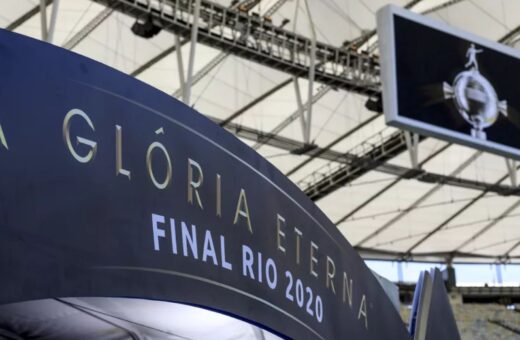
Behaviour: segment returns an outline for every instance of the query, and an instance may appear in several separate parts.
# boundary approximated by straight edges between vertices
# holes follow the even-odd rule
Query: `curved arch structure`
[[[56,297],[129,297],[178,302],[202,306],[254,322],[285,337],[300,339],[338,339],[347,337],[362,339],[404,339],[410,337],[396,310],[358,254],[319,209],[291,182],[268,162],[236,138],[195,111],[165,94],[108,67],[60,48],[5,31],[0,31],[0,73],[3,84],[0,94],[0,123],[2,134],[0,152],[0,304]]]

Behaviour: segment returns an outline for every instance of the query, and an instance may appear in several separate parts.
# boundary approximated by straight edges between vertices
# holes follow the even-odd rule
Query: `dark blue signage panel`
[[[406,339],[408,334],[397,312],[365,264],[336,228],[302,192],[268,162],[240,141],[195,111],[165,94],[106,66],[62,49],[5,31],[0,31],[0,275],[0,304],[53,297],[91,296],[134,297],[186,303],[216,310],[256,323],[285,337],[300,339]]]

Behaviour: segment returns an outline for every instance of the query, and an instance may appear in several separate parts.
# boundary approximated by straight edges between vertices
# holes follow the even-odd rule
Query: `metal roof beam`
[[[364,208],[384,193],[401,181],[406,176],[399,176],[393,181],[374,194],[355,208],[350,211],[341,218],[334,223],[337,225],[344,222],[349,218]],[[441,148],[435,151],[435,152],[419,163],[419,168],[420,168],[429,161],[441,153],[449,147],[452,143],[448,143]],[[424,172],[423,176],[427,174]]]
[[[476,196],[470,201],[451,215],[441,223],[413,245],[406,251],[406,254],[411,254],[411,252],[430,238],[437,233],[442,230],[450,223],[456,218],[466,211],[481,199],[487,194],[491,192],[498,192],[492,189],[495,188],[506,187],[499,184],[509,177],[509,174],[506,174],[496,181],[495,183],[482,188],[482,192]],[[518,195],[519,189],[514,187],[509,187],[511,191],[510,193],[504,193],[507,195],[509,194]]]
[[[41,40],[46,41],[47,41],[47,34],[48,30],[47,23],[47,17],[46,4],[44,0],[40,0],[40,14],[41,34]]]
[[[25,13],[21,16],[15,20],[5,28],[6,30],[13,31],[37,14],[40,13],[40,4],[38,4]],[[45,5],[46,6],[50,6],[48,5],[52,4],[52,0],[46,0]]]
[[[280,133],[284,129],[294,121],[300,117],[300,112],[298,108],[294,112],[269,132],[269,135],[276,135]],[[318,90],[316,94],[311,98],[311,102],[314,103],[316,102],[332,89],[330,86],[322,85]],[[264,139],[255,144],[252,149],[259,149],[262,145],[267,143],[270,140]],[[303,106],[309,105],[307,101]]]
[[[466,259],[469,261],[463,261],[473,263],[477,260],[482,260],[482,259],[502,261],[502,258],[497,256],[485,254],[458,252],[426,252],[420,253],[413,254],[413,257],[408,259],[410,260],[430,262],[447,262],[447,260],[460,259]],[[381,249],[359,247],[355,246],[354,249],[359,253],[362,258],[367,259],[400,261],[405,257],[406,253]],[[512,256],[508,259],[520,259],[520,256]]]
[[[422,238],[410,247],[405,253],[408,255],[410,255],[414,249],[415,249],[441,230],[457,217],[461,215],[465,211],[475,204],[478,201],[485,196],[489,191],[485,190],[479,194],[466,204],[451,215],[441,223]]]
[[[319,173],[319,170],[309,176],[312,177],[305,187],[305,192],[312,198],[316,200],[325,196],[357,178],[370,170],[375,168],[373,162],[365,162],[361,164],[362,171],[359,169],[360,165],[356,163],[354,168],[350,168],[350,165],[345,165],[333,172],[329,171],[327,174]],[[398,134],[403,134],[403,132],[397,132],[394,140],[393,138],[382,142],[373,148],[377,150],[381,150],[379,162],[386,162],[406,149],[406,142],[403,137],[400,143],[396,142],[399,138]],[[436,182],[448,184],[453,184],[457,186],[466,187],[470,189],[482,189],[481,185],[474,186],[475,183],[471,181],[459,180],[452,176],[446,176],[444,183],[437,174],[435,177],[432,182]],[[463,0],[456,0],[444,3],[430,10],[445,8]],[[422,181],[428,182],[429,178],[427,173],[420,177]],[[490,188],[490,191],[499,191],[502,189],[496,188]],[[424,140],[426,137],[420,137],[419,141]],[[387,152],[392,148],[392,153]],[[454,181],[462,181],[458,183],[454,183]],[[486,187],[492,187],[492,185],[486,185]]]
[[[518,200],[512,204],[506,209],[497,217],[493,219],[485,226],[472,235],[467,239],[460,244],[454,251],[457,251],[474,241],[488,231],[498,224],[501,220],[512,212],[520,206],[520,200]]]
[[[411,9],[417,4],[423,0],[411,0],[411,1],[407,3],[404,7],[406,9]]]
[[[266,10],[266,11],[263,15],[264,19],[265,18],[271,19],[269,18],[282,7],[287,1],[288,0],[277,0],[271,7]]]
[[[159,53],[159,54],[152,58],[144,64],[139,67],[130,74],[132,76],[136,77],[140,74],[145,71],[164,58],[170,54],[176,51],[177,47],[178,46],[182,47],[183,46],[190,41],[188,38],[179,39],[177,34],[175,34],[176,40],[177,42],[181,41],[178,45],[177,43],[163,51]],[[239,5],[239,3],[235,4],[237,5],[230,6],[233,8]]]
[[[423,182],[435,184],[440,184],[481,191],[486,190],[491,193],[495,193],[504,196],[520,196],[520,189],[505,185],[500,185],[497,183],[487,183],[424,171],[391,164],[382,164],[374,168],[377,171],[396,176],[402,179],[414,179]],[[236,123],[228,122],[223,125],[228,131],[234,134],[238,137],[257,142],[261,142],[267,145],[294,153],[302,149],[306,146],[303,142],[251,128]],[[304,153],[307,156],[345,164],[351,164],[353,160],[358,160],[357,156],[347,153],[343,153],[326,148],[315,147]],[[217,124],[223,124],[226,120],[208,116],[213,121]],[[420,163],[422,164],[429,159],[445,150],[445,146]]]
[[[348,162],[341,164],[336,164],[341,162],[336,161],[328,166],[324,166],[310,174],[301,180],[299,184],[310,198],[314,200],[322,198],[365,174],[371,170],[375,170],[407,179],[413,178],[426,183],[449,185],[474,190],[486,190],[497,193],[500,195],[519,195],[519,189],[509,186],[486,183],[462,178],[458,178],[454,176],[430,173],[419,169],[414,169],[385,163],[390,159],[402,151],[406,150],[406,144],[400,133],[396,133],[382,143],[372,146],[372,149],[361,155],[357,155],[351,152],[346,154]]]
[[[372,195],[367,199],[335,222],[336,226],[344,222],[349,218],[360,211],[387,191],[399,183],[402,178],[403,177],[398,177],[390,183],[386,185],[381,189],[379,191]]]
[[[206,76],[229,56],[229,52],[222,51],[218,54],[198,71],[194,76],[189,85],[192,87]],[[230,8],[234,9],[238,8],[242,11],[249,11],[257,5],[261,0],[245,0],[241,2],[238,2],[234,5],[230,6]],[[172,95],[177,98],[181,97],[184,93],[184,88],[181,81],[181,87],[175,91]],[[179,39],[177,34],[175,39]],[[179,59],[179,53],[178,56]]]
[[[255,129],[247,127],[234,123],[212,117],[207,117],[238,137],[253,141],[257,141],[268,140],[267,145],[291,152],[296,150],[300,150],[304,147],[304,143],[288,138],[259,131]],[[328,160],[333,160],[346,161],[345,155],[339,152],[331,150],[327,150],[318,147],[309,151],[308,155],[320,154],[320,158]]]
[[[136,76],[143,72],[168,55],[176,51],[176,46],[178,45],[182,46],[190,40],[186,38],[180,41],[180,44],[176,44],[170,47],[153,58],[143,65],[141,66],[131,73],[132,76]],[[211,71],[215,67],[224,60],[230,54],[224,51],[215,58],[216,59],[211,61],[199,71],[194,76],[192,85],[199,81]],[[237,9],[242,5],[247,3],[247,1],[237,2],[229,7],[229,9]],[[181,88],[175,91],[173,95],[175,97],[180,97],[184,90],[182,90],[182,85]],[[281,7],[281,6],[275,8],[273,13]],[[178,38],[178,34],[174,36]],[[250,10],[251,8],[247,9]]]
[[[495,193],[502,196],[520,196],[520,188],[514,187],[507,185],[501,185],[494,183],[488,183],[446,175],[428,172],[390,164],[383,164],[374,169],[378,171],[402,177],[405,179],[414,179],[422,182],[434,184],[440,184],[458,187],[473,190],[481,191],[486,190],[491,193]]]
[[[246,13],[225,7],[213,2],[202,0],[200,11],[200,24],[198,38],[199,42],[257,62],[261,64],[290,74],[294,76],[308,76],[310,67],[310,54],[312,43],[311,39],[283,29],[259,17],[251,16]],[[349,51],[320,42],[316,42],[316,65],[315,80],[331,86],[367,95],[375,95],[380,93],[379,65],[377,59],[354,51]],[[115,9],[136,18],[147,15],[152,15],[163,29],[187,37],[191,31],[191,25],[187,19],[193,16],[193,6],[189,6],[189,2],[177,1],[161,2],[162,6],[157,3],[143,0],[93,0],[104,5],[120,5]]]
[[[502,258],[506,259],[506,260],[510,258],[510,254],[519,247],[520,247],[520,241],[519,241],[515,244],[504,253],[501,257]]]
[[[317,200],[322,198],[365,174],[369,171],[377,168],[406,149],[406,145],[404,132],[399,131],[387,136],[380,134],[373,135],[377,140],[364,141],[349,152],[351,155],[351,163],[338,165],[336,164],[329,164],[320,168],[307,176],[298,183],[305,193],[313,200]]]
[[[357,131],[370,123],[376,119],[379,115],[373,115],[367,119],[341,135],[324,147],[322,152],[332,149],[335,145],[339,143]],[[290,176],[302,168],[313,160],[321,155],[321,152],[317,152],[293,168],[285,174],[287,177]]]
[[[483,245],[479,245],[477,248],[473,248],[473,252],[481,251],[487,249],[499,246],[502,246],[506,244],[515,244],[520,241],[520,237],[516,237],[518,238],[503,240],[497,242],[487,243]],[[515,215],[510,215],[505,218],[509,218],[512,216],[517,216],[517,214],[513,214]]]
[[[517,39],[520,34],[520,25],[506,34],[499,40],[499,42],[504,44],[509,45],[513,44]]]
[[[270,89],[239,109],[231,115],[219,123],[221,126],[225,126],[233,120],[240,116],[247,111],[273,94],[290,83],[293,79],[291,78],[286,79],[286,80]]]
[[[438,191],[445,183],[437,183],[435,186],[422,195],[412,203],[405,209],[400,213],[391,219],[382,226],[361,240],[357,245],[361,246],[370,240],[389,228],[405,216],[412,210],[430,197]],[[456,168],[450,175],[450,177],[455,177],[471,164],[483,153],[480,151],[476,151],[465,161]]]
[[[140,66],[132,72],[131,71],[130,75],[136,77],[163,59],[167,56],[176,51],[178,45],[174,45],[170,47],[159,53],[159,54],[152,58],[144,64]],[[180,45],[181,47],[186,44],[190,40],[188,39],[180,39]]]
[[[76,46],[84,39],[95,29],[111,15],[114,9],[109,7],[106,7],[99,13],[72,37],[68,41],[62,45],[63,48],[71,50]]]
[[[54,35],[56,26],[59,7],[60,0],[54,0],[52,5],[52,9],[51,14],[49,26],[47,30],[46,35],[45,41],[49,43],[53,43]],[[46,8],[45,1],[42,1],[42,9]]]
[[[351,47],[357,50],[364,46],[369,40],[377,34],[377,31],[378,30],[374,29],[369,31],[357,38],[351,41],[346,43],[348,47]],[[417,4],[423,0],[412,0],[404,6],[405,9],[409,9],[410,10]]]

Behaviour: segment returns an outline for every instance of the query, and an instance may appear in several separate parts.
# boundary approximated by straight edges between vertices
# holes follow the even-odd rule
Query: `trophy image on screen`
[[[484,129],[489,127],[496,122],[499,112],[507,117],[507,104],[506,100],[500,101],[492,85],[479,71],[477,59],[477,54],[484,51],[476,48],[474,44],[471,44],[466,53],[467,61],[465,65],[466,69],[458,74],[455,78],[452,85],[445,82],[443,84],[443,90],[445,99],[452,99],[459,113],[472,127],[470,136],[483,140],[487,139]]]

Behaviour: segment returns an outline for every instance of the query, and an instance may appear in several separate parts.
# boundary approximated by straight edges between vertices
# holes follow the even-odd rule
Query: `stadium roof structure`
[[[515,46],[520,39],[520,2],[511,0],[416,0],[410,1],[360,0],[132,0],[3,0],[1,6],[0,23],[4,28],[58,45],[111,66],[182,100],[231,132],[274,164],[308,195],[331,219],[355,248],[367,259],[473,262],[501,262],[520,263],[520,192],[516,178],[517,164],[502,157],[434,139],[409,134],[385,125],[381,107],[381,90],[375,14],[379,8],[390,2],[492,40]],[[417,41],[417,48],[429,42]]]

